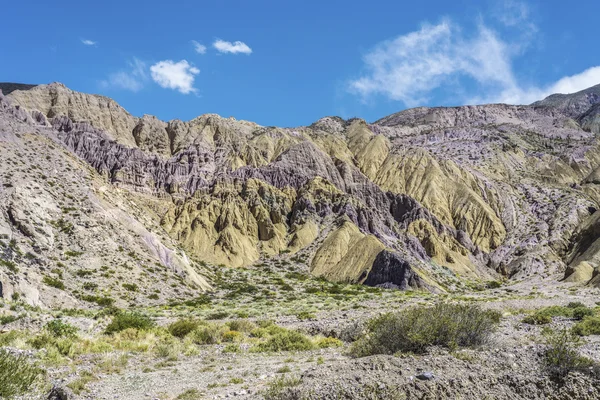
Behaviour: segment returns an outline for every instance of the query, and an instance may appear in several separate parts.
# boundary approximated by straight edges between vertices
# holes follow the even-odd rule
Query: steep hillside
[[[65,265],[67,292],[60,291],[62,302],[84,298],[86,269],[104,277],[92,283],[94,296],[100,296],[102,286],[131,276],[142,290],[122,293],[124,300],[150,294],[155,274],[177,280],[179,276],[188,289],[174,285],[160,296],[194,296],[196,291],[210,288],[204,277],[212,266],[250,267],[272,257],[293,259],[299,268],[330,280],[402,288],[412,287],[441,292],[488,280],[513,279],[558,279],[565,277],[580,282],[595,282],[598,255],[595,224],[599,200],[600,148],[596,137],[598,86],[573,95],[555,95],[529,106],[490,105],[447,108],[415,108],[391,115],[371,124],[359,119],[323,118],[308,127],[278,128],[207,114],[186,122],[178,120],[163,122],[152,116],[134,117],[109,98],[75,92],[58,83],[15,89],[1,102],[0,123],[2,186],[3,262],[28,271],[28,275],[1,270],[4,291],[39,291],[43,304],[53,304],[43,292],[57,293],[42,282],[59,275],[55,264]],[[31,257],[20,256],[11,242]],[[123,265],[125,273],[109,265]]]

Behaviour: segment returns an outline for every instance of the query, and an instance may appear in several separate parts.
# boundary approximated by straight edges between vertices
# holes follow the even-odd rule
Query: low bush
[[[294,397],[290,396],[286,397],[286,389],[300,385],[301,381],[298,377],[290,377],[284,376],[276,379],[269,384],[266,390],[263,391],[262,394],[265,400],[279,400],[283,398],[299,398],[296,396]]]
[[[82,300],[95,303],[100,306],[107,307],[111,307],[114,303],[115,300],[109,297],[92,295],[83,295],[81,298]]]
[[[214,312],[206,316],[205,320],[220,320],[228,317],[229,315],[229,313],[222,311],[216,311],[218,312]]]
[[[241,352],[241,349],[239,345],[234,343],[228,343],[223,349],[223,353],[237,353]]]
[[[154,325],[154,322],[148,317],[144,315],[138,313],[132,312],[120,312],[113,316],[113,318],[109,325],[105,329],[105,334],[111,334],[122,331],[126,329],[131,328],[136,329],[142,331],[151,329]]]
[[[13,315],[0,315],[0,325],[3,325],[11,323],[19,319],[20,319],[20,317]]]
[[[296,315],[297,318],[302,321],[307,320],[311,320],[316,318],[315,314],[307,311],[302,311],[297,314]]]
[[[566,307],[569,308],[573,309],[583,307],[587,307],[581,302],[569,302]]]
[[[600,335],[600,317],[588,316],[584,316],[583,320],[574,325],[573,330],[574,333],[580,336],[596,335]]]
[[[263,352],[294,351],[303,351],[315,349],[315,346],[309,338],[301,333],[296,331],[286,330],[280,327],[281,331],[280,331],[273,334],[265,341],[254,346],[251,350],[257,352]]]
[[[422,353],[430,346],[441,346],[453,349],[459,347],[475,346],[485,344],[499,323],[500,315],[497,311],[484,310],[477,305],[460,305],[440,303],[432,307],[424,307],[420,306],[409,308],[397,313],[389,313],[371,320],[368,325],[368,333],[353,344],[351,354],[358,357],[376,354],[393,354],[397,352],[407,352]]]
[[[216,344],[220,343],[223,339],[223,335],[227,330],[224,326],[215,324],[209,324],[205,326],[201,326],[191,333],[191,337],[193,342],[197,344]]]
[[[189,334],[197,328],[199,324],[197,321],[189,319],[183,319],[173,323],[169,325],[168,329],[170,333],[174,336],[179,338],[183,338]]]
[[[225,342],[237,342],[242,340],[244,335],[240,332],[232,330],[228,330],[223,333],[222,340]]]
[[[323,348],[340,347],[344,344],[343,343],[342,341],[336,338],[328,337],[323,337],[325,338],[320,338],[315,341],[316,346],[319,348]]]
[[[574,319],[581,321],[582,320],[586,317],[594,315],[594,311],[591,309],[584,306],[582,307],[578,307],[573,309],[573,313],[572,314]]]
[[[593,314],[593,311],[581,303],[577,302],[571,302],[566,307],[560,306],[552,306],[538,309],[534,313],[527,316],[523,319],[523,322],[534,325],[544,325],[552,322],[552,318],[560,316],[569,318],[580,316]],[[575,314],[577,311],[577,316]]]
[[[59,319],[54,319],[46,324],[44,328],[46,330],[50,333],[56,337],[61,338],[65,337],[66,338],[72,337],[76,336],[78,329],[70,324],[66,323]]]
[[[252,322],[248,320],[244,319],[240,319],[238,320],[234,320],[227,323],[227,324],[232,331],[236,331],[248,333],[253,331],[256,327],[256,325]]]
[[[525,317],[521,322],[526,323],[532,325],[543,325],[548,324],[552,322],[552,317],[551,317],[547,315],[537,313],[533,313]]]
[[[65,289],[65,286],[63,282],[60,278],[55,278],[50,276],[46,276],[43,278],[43,282],[47,285],[58,289],[63,290]]]
[[[31,390],[35,384],[43,375],[45,371],[30,363],[26,356],[12,354],[5,350],[0,349],[0,398],[10,398],[31,393]]]
[[[569,372],[586,369],[593,365],[593,362],[589,359],[580,355],[576,348],[580,345],[580,338],[575,334],[567,329],[550,333],[547,337],[547,348],[544,354],[544,358],[546,369],[551,378],[557,380],[562,380]]]

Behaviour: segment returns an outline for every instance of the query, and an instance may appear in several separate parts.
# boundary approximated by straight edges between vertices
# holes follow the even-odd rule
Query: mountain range
[[[269,127],[207,113],[189,121],[163,121],[151,115],[135,117],[110,98],[73,91],[59,83],[32,85],[0,83],[0,282],[0,296],[21,296],[30,304],[45,307],[70,307],[112,303],[158,304],[167,300],[192,298],[215,287],[214,273],[219,267],[253,268],[272,258],[284,259],[325,280],[391,288],[450,292],[506,280],[562,280],[600,286],[600,140],[600,85],[572,94],[556,94],[529,105],[486,105],[408,109],[371,123],[357,118],[324,117],[309,126],[291,128]]]

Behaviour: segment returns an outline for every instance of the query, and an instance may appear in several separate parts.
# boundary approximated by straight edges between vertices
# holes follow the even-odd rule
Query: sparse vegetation
[[[263,393],[265,400],[279,400],[286,389],[291,387],[298,386],[301,382],[299,378],[294,377],[290,377],[284,376],[285,377],[278,378],[271,382],[268,387]]]
[[[29,393],[36,383],[43,375],[44,371],[30,362],[25,355],[15,355],[10,353],[6,350],[0,348],[0,398],[11,398]]]
[[[105,330],[105,334],[111,334],[125,330],[131,328],[142,331],[150,329],[154,326],[154,322],[148,317],[144,315],[138,313],[132,312],[120,312],[114,315],[112,320]]]
[[[353,344],[351,353],[358,357],[376,354],[393,354],[397,352],[407,352],[422,353],[427,347],[436,345],[453,349],[459,347],[475,346],[485,344],[499,322],[500,316],[498,312],[485,310],[475,305],[459,305],[439,303],[432,307],[424,307],[420,306],[409,308],[397,313],[390,313],[371,320],[368,327],[369,333]]]
[[[45,330],[47,331],[56,337],[61,338],[68,338],[76,336],[77,332],[77,328],[67,323],[66,323],[59,319],[55,319],[45,324]]]
[[[273,334],[265,341],[258,344],[251,349],[251,351],[262,352],[296,351],[303,351],[315,349],[315,346],[311,340],[300,332],[279,328],[279,331]]]
[[[168,329],[170,333],[174,336],[179,338],[183,338],[189,334],[196,329],[199,325],[197,321],[189,319],[183,319],[173,323],[169,325]]]
[[[586,316],[573,327],[573,332],[578,335],[581,336],[596,335],[600,335],[600,317],[592,316]]]
[[[62,280],[58,277],[44,276],[43,281],[46,285],[62,290],[64,290],[65,286]]]
[[[583,369],[592,366],[593,362],[589,359],[580,355],[576,348],[582,343],[579,337],[566,328],[559,331],[547,334],[547,348],[544,354],[544,359],[547,370],[550,376],[554,379],[559,380],[564,379],[569,372]]]

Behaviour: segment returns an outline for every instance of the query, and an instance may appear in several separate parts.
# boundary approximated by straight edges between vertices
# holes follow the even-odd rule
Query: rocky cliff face
[[[311,273],[332,280],[403,288],[412,287],[438,291],[451,290],[470,282],[504,278],[523,279],[533,276],[552,279],[566,271],[567,279],[593,282],[597,263],[595,218],[599,200],[600,152],[597,137],[600,86],[572,95],[555,95],[529,106],[488,105],[447,108],[417,108],[394,114],[371,124],[359,119],[324,118],[307,127],[281,129],[207,114],[187,122],[177,120],[165,122],[151,116],[133,117],[109,98],[73,92],[59,83],[12,89],[0,113],[3,146],[26,147],[22,134],[35,141],[52,141],[57,152],[72,161],[71,171],[85,171],[89,178],[74,185],[81,191],[100,187],[122,206],[127,198],[152,218],[141,222],[128,205],[112,216],[118,224],[126,216],[140,222],[138,235],[144,238],[149,227],[168,235],[149,242],[170,243],[204,264],[248,267],[268,257],[302,258]],[[13,206],[5,207],[3,225],[6,235],[22,235],[51,248],[58,229],[49,223],[61,206],[27,207],[25,201],[48,203],[41,194],[10,194]],[[177,266],[202,288],[208,287],[193,267]],[[3,166],[24,163],[24,155],[1,159]],[[25,159],[28,168],[47,154],[38,152]],[[38,183],[41,177],[27,174],[23,182]],[[38,172],[47,175],[48,164]],[[99,217],[89,213],[90,222]]]

